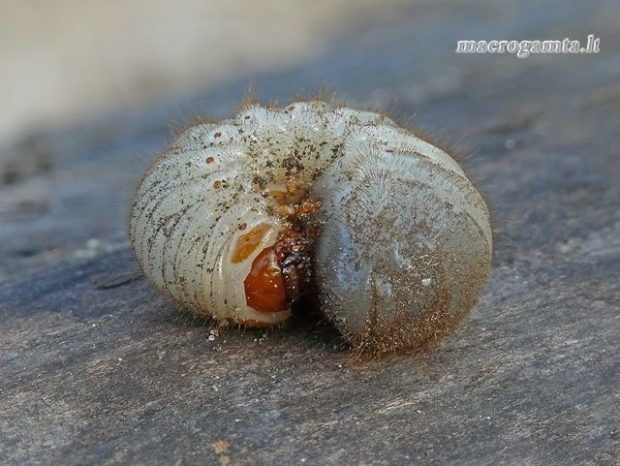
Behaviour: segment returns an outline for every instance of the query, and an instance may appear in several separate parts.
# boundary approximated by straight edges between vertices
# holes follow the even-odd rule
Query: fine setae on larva
[[[233,118],[214,124],[199,124],[182,133],[145,175],[137,191],[130,219],[130,237],[138,261],[147,278],[163,293],[194,313],[249,326],[266,326],[286,321],[299,298],[309,293],[317,295],[320,310],[352,344],[362,351],[380,353],[419,346],[437,339],[452,328],[474,304],[486,280],[491,263],[492,237],[486,203],[450,155],[401,127],[382,114],[336,106],[320,101],[294,102],[282,109],[246,104]]]

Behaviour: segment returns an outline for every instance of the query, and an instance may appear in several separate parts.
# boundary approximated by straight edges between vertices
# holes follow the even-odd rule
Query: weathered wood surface
[[[262,97],[286,99],[300,89],[311,92],[328,83],[340,97],[359,105],[379,106],[432,134],[463,156],[463,163],[487,197],[495,218],[496,250],[490,283],[468,321],[455,335],[425,354],[403,355],[377,362],[352,360],[325,329],[295,323],[278,333],[230,330],[214,335],[208,327],[185,317],[138,279],[125,237],[125,219],[134,185],[154,155],[169,141],[168,123],[198,111],[221,117],[231,113],[243,95],[247,80],[240,80],[215,95],[189,102],[164,104],[137,114],[94,119],[73,130],[40,134],[3,150],[0,195],[0,421],[0,464],[283,464],[620,465],[620,37],[617,26],[618,2],[473,2],[468,7],[456,1],[427,3],[348,35],[323,57],[296,70],[253,79]],[[540,55],[521,60],[512,55],[455,55],[457,39],[584,39],[589,32],[602,38],[600,55]]]

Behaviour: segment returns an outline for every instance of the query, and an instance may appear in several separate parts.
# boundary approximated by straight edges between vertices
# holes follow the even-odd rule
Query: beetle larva
[[[196,313],[251,326],[272,325],[287,320],[293,303],[308,290],[317,293],[322,312],[357,348],[378,353],[417,346],[446,334],[474,304],[487,278],[493,244],[487,205],[456,162],[443,151],[397,125],[383,114],[330,106],[322,101],[294,102],[284,108],[270,108],[247,103],[234,118],[215,124],[199,124],[184,132],[148,171],[137,190],[130,221],[130,237],[139,263],[146,276],[164,294]]]

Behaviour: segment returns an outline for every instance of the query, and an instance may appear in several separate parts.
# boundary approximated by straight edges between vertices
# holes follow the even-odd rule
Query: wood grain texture
[[[616,20],[620,7],[615,2],[473,2],[467,7],[456,1],[412,7],[409,14],[367,27],[341,40],[324,57],[293,71],[253,79],[262,97],[286,99],[302,88],[310,91],[328,83],[351,104],[386,107],[391,116],[405,118],[463,156],[461,162],[485,195],[495,219],[496,252],[489,285],[463,328],[431,351],[379,361],[356,361],[335,344],[333,332],[298,321],[280,332],[225,330],[215,334],[211,328],[182,315],[139,278],[125,239],[126,218],[133,187],[144,169],[169,138],[167,125],[181,104],[195,109],[194,101],[152,108],[140,114],[105,117],[61,133],[43,133],[3,151],[16,162],[0,188],[0,318],[0,463],[5,464],[255,464],[620,465],[620,251],[620,38]],[[521,60],[511,55],[455,55],[457,39],[584,38],[589,32],[601,37],[600,55],[540,55]],[[247,80],[241,80],[202,100],[215,118],[231,114],[242,97]]]

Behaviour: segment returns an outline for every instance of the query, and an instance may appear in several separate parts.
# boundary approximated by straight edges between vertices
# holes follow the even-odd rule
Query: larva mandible
[[[305,293],[317,293],[321,311],[359,350],[380,353],[418,346],[433,340],[451,330],[474,304],[486,280],[491,263],[492,235],[486,203],[450,155],[396,124],[383,114],[335,106],[319,100],[292,103],[281,109],[246,103],[233,118],[214,124],[198,124],[185,131],[146,173],[137,191],[130,219],[130,238],[138,261],[147,278],[163,293],[194,313],[249,326],[264,326],[281,323],[290,316],[292,304]]]

